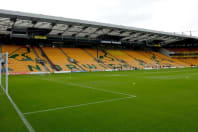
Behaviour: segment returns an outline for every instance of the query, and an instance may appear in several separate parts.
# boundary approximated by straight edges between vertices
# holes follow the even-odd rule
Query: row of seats
[[[124,52],[128,55],[132,57],[139,62],[139,64],[143,66],[144,67],[149,67],[164,66],[168,66],[177,67],[182,65],[183,66],[180,62],[180,64],[176,62],[172,59],[160,53],[152,51],[138,51],[128,50],[124,50]]]
[[[62,51],[66,54],[67,54],[68,57],[75,60],[77,64],[78,62],[79,66],[79,67],[83,68],[82,69],[87,71],[92,70],[105,70],[105,68],[103,67],[92,57],[83,49],[79,48],[62,48]]]
[[[42,47],[40,48],[36,46],[32,47],[21,46],[13,45],[1,45],[2,52],[9,52],[9,68],[10,72],[15,72],[13,73],[22,72],[44,72],[48,71],[52,72],[56,70],[61,71],[79,71],[83,70],[90,71],[95,70],[118,69],[122,69],[139,68],[141,69],[147,67],[172,66],[176,67],[183,66],[187,67],[193,65],[198,65],[198,59],[196,58],[181,59],[173,58],[168,57],[158,52],[152,51],[134,50],[116,49],[118,50],[106,49],[101,49],[97,51],[97,49],[85,48],[86,49],[80,48],[62,48]],[[45,63],[43,64],[37,63],[36,58],[43,60]]]
[[[196,54],[198,53],[198,48],[169,48],[168,50],[172,52],[181,53],[181,55],[177,55],[173,56],[172,57],[173,60],[179,62],[179,63],[184,65],[185,66],[189,66],[196,65],[197,67],[198,63],[198,59]],[[193,55],[194,54],[196,55]]]
[[[98,51],[95,49],[85,49],[85,50],[88,54],[94,58],[99,62],[100,62],[102,66],[106,69],[116,69],[114,68],[122,69],[126,69],[131,67],[128,65],[120,59],[112,55],[106,51],[102,50],[98,50]]]
[[[57,67],[57,70],[65,71],[76,70],[80,70],[80,68],[74,65],[74,67],[71,66],[70,68],[70,65],[73,65],[63,53],[61,53],[60,49],[56,48],[47,47],[43,47],[42,49],[46,55],[53,64],[54,65]]]
[[[198,58],[194,57],[192,58],[179,58],[176,60],[180,60],[178,61],[188,64],[188,66],[190,66],[194,65],[198,66]]]
[[[131,57],[122,51],[120,50],[107,50],[107,52],[111,54],[112,56],[116,56],[115,57],[120,59],[124,61],[127,65],[139,68],[143,68],[143,65],[142,65],[137,62],[139,61]]]
[[[20,72],[21,73],[33,71],[38,72],[44,72],[46,71],[41,64],[36,63],[35,58],[36,60],[36,57],[34,53],[33,54],[33,49],[29,47],[20,46],[12,45],[3,45],[2,48],[2,52],[8,52],[9,56],[9,71],[12,72],[16,73]]]

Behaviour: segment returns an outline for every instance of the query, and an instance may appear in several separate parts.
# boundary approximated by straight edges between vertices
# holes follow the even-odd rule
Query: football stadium
[[[0,132],[105,132],[196,132],[198,129],[198,87],[197,83],[198,79],[198,37],[187,35],[126,26],[82,20],[36,14],[6,10],[0,10],[0,50],[1,54],[0,59],[1,84],[0,95]]]

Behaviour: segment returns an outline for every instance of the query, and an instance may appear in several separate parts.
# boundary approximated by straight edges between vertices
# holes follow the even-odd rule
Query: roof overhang
[[[4,10],[0,10],[0,34],[9,35],[15,37],[27,38],[33,35],[62,38],[80,38],[94,40],[101,39],[101,36],[106,36],[107,39],[111,36],[119,38],[118,41],[123,42],[135,43],[142,42],[151,42],[156,41],[162,44],[168,44],[173,42],[180,41],[188,39],[194,39],[198,40],[198,38],[196,37],[178,34],[166,32],[151,30],[140,28],[131,27],[104,23],[74,19],[65,18],[61,17],[57,17],[44,15],[28,13],[14,11]],[[44,34],[39,34],[42,32]]]

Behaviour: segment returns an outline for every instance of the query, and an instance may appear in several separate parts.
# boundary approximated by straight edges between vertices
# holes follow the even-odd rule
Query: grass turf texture
[[[97,90],[100,89],[124,93],[138,96],[135,98],[129,98],[110,102],[106,102],[81,106],[29,114],[25,114],[25,116],[32,126],[37,132],[65,131],[70,132],[130,132],[134,131],[141,132],[168,132],[194,132],[198,130],[198,75],[198,68],[187,68],[183,69],[174,69],[134,71],[110,72],[79,73],[63,74],[41,75],[31,75],[9,76],[9,93],[15,102],[23,113],[70,106],[95,102],[114,99],[124,98],[128,96]],[[5,95],[1,91],[0,98],[0,132],[27,131],[23,123],[18,116]]]

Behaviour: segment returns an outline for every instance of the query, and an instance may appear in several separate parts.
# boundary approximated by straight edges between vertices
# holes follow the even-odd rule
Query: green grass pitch
[[[129,71],[105,72],[76,73],[43,75],[23,75],[9,76],[9,92],[12,98],[36,132],[197,132],[198,128],[198,68],[186,68],[182,69],[145,70]],[[5,95],[0,89],[0,132],[24,132],[28,131],[26,127]]]

